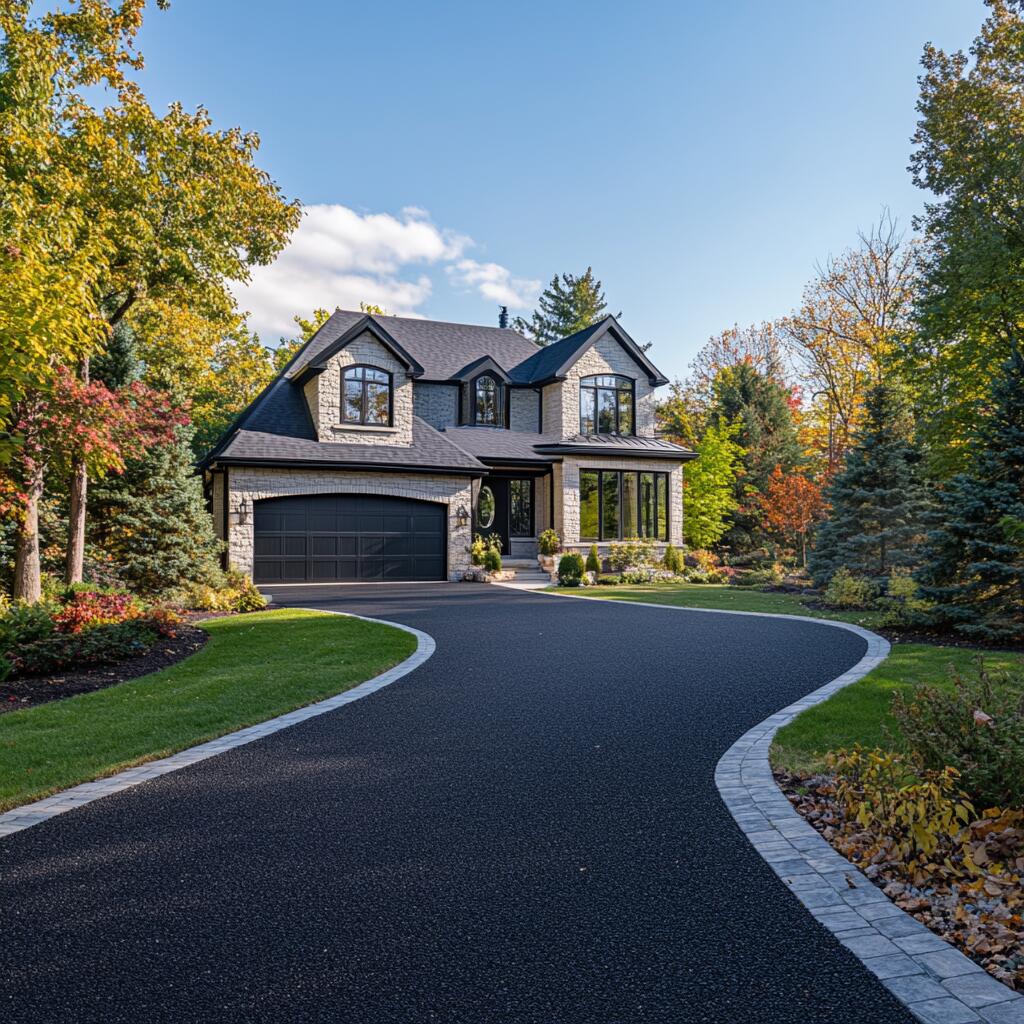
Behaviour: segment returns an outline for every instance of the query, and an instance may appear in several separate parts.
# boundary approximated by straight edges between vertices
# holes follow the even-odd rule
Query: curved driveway
[[[799,1024],[911,1021],[907,1012],[792,898],[734,825],[713,784],[716,760],[745,729],[851,666],[865,651],[862,639],[810,623],[664,610],[615,602],[560,600],[493,587],[462,585],[280,590],[278,602],[335,608],[408,623],[433,635],[438,651],[424,666],[371,697],[236,750],[81,808],[0,841],[3,890],[0,906],[0,1019],[9,1022],[250,1022],[628,1024],[633,1022]]]

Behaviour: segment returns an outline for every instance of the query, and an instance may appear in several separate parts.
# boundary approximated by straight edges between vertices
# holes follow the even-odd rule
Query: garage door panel
[[[261,582],[409,580],[439,580],[445,578],[446,506],[408,499],[353,495],[314,495],[303,497],[257,501],[254,513],[254,577]]]

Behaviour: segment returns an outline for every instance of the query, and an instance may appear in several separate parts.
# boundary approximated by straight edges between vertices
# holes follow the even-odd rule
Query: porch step
[[[534,569],[539,571],[539,567],[536,559],[524,559],[502,558],[502,563],[503,567],[517,570],[524,569]]]

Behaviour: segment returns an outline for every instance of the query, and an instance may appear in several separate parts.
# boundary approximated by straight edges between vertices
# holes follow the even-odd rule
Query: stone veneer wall
[[[583,355],[570,369],[564,381],[544,388],[544,433],[560,432],[560,437],[567,438],[579,434],[579,381],[583,377],[599,374],[619,374],[635,380],[636,414],[635,432],[639,436],[653,437],[655,433],[655,406],[654,391],[645,373],[621,345],[609,336],[605,336]]]
[[[413,413],[437,429],[458,425],[459,386],[455,385],[428,383],[413,382]]]
[[[412,440],[413,384],[406,371],[390,352],[368,332],[364,332],[333,357],[324,371],[307,382],[304,391],[320,441],[357,444],[410,445]],[[391,373],[393,384],[393,427],[371,427],[343,424],[341,420],[341,385],[343,368],[357,364],[368,364]]]
[[[253,566],[253,502],[261,499],[306,494],[370,494],[404,497],[448,504],[448,579],[457,580],[470,565],[471,521],[465,526],[458,526],[456,512],[461,504],[471,516],[473,507],[472,479],[428,474],[354,473],[337,470],[286,469],[263,467],[229,467],[229,562],[232,567],[251,575]],[[246,522],[239,524],[240,513],[244,509]]]
[[[514,388],[510,390],[510,429],[514,431],[536,433],[538,429],[538,410],[539,396],[535,390],[531,389]]]
[[[683,470],[680,464],[664,463],[660,464],[648,459],[567,457],[555,468],[556,504],[556,520],[561,526],[556,528],[565,547],[588,546],[591,542],[580,542],[579,469],[632,470],[669,472],[670,501],[669,506],[669,544],[682,545],[683,506],[682,491]]]

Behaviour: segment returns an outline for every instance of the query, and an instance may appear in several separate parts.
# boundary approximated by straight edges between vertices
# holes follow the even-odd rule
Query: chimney
[[[499,328],[507,329],[509,325],[508,307],[503,305],[500,309],[498,321]]]

